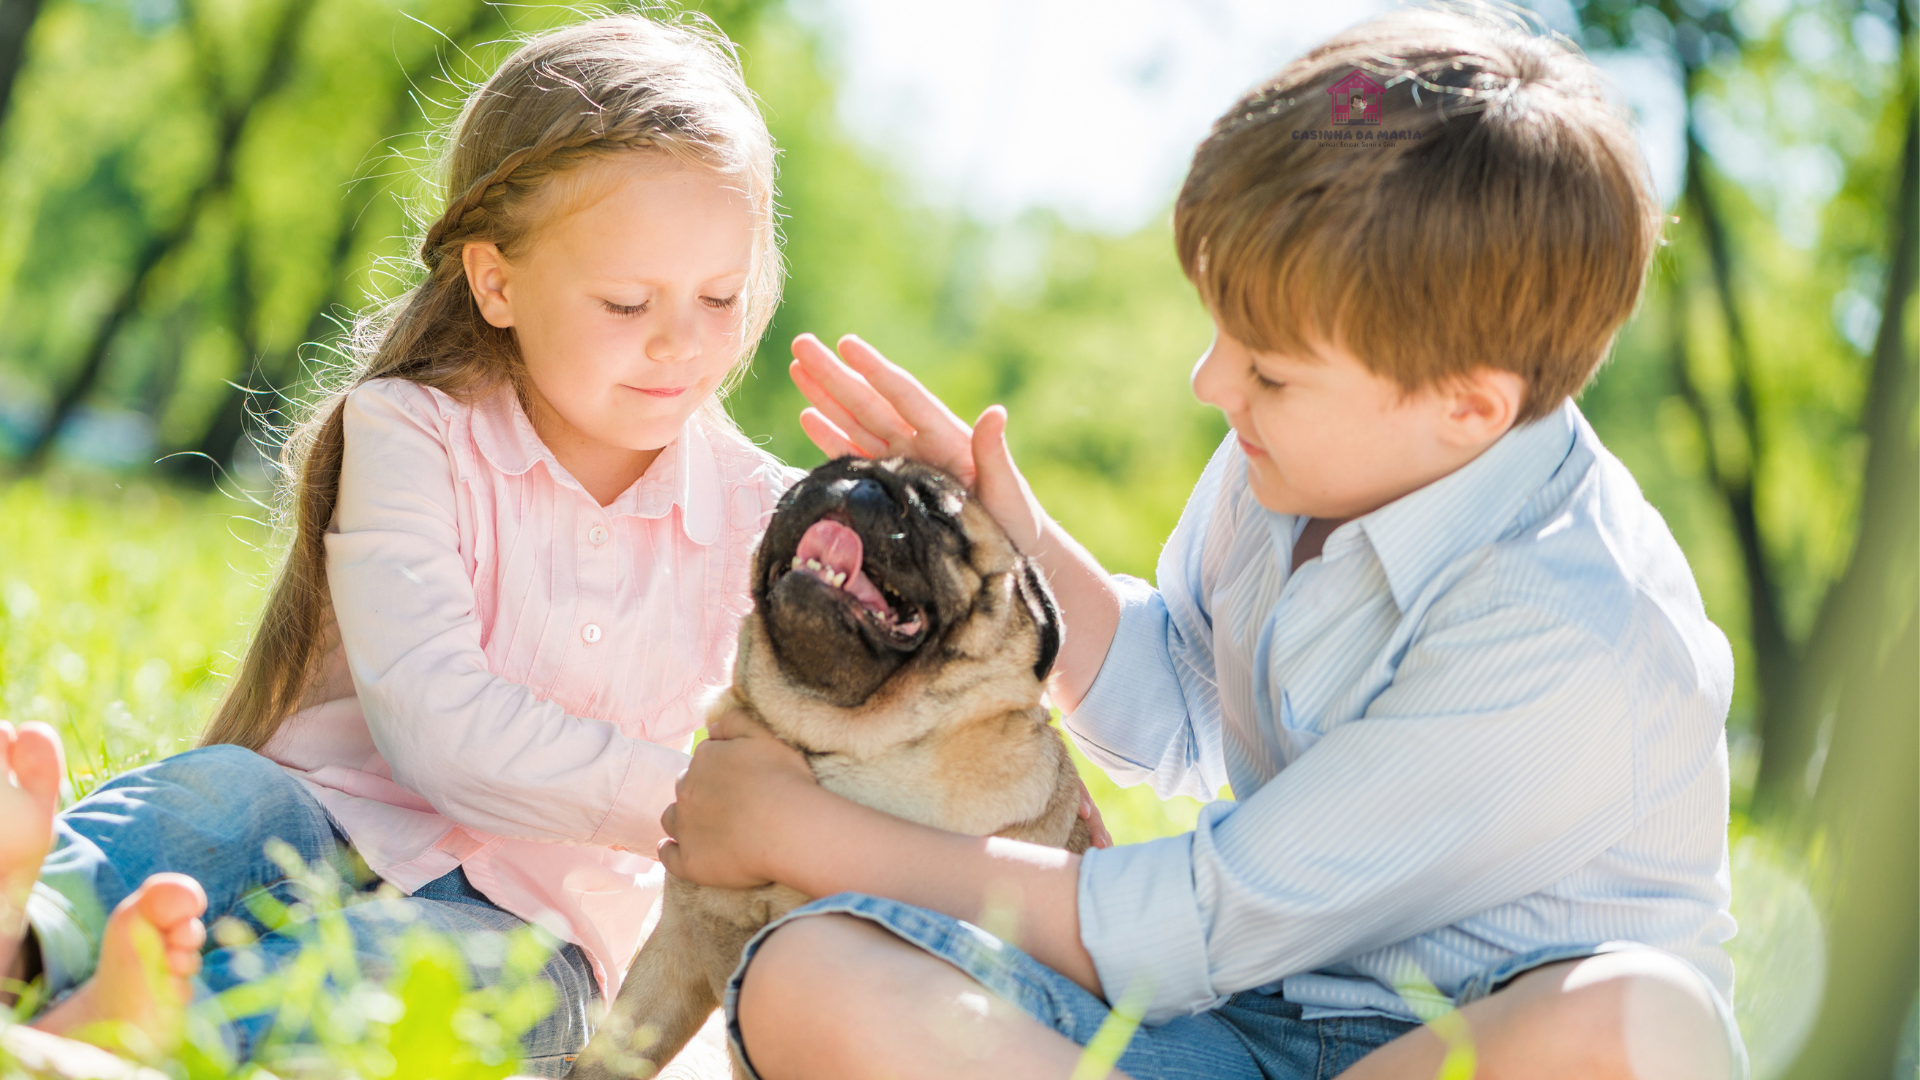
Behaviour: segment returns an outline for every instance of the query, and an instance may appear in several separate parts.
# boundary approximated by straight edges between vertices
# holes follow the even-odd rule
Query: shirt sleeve
[[[1192,834],[1086,854],[1078,886],[1082,935],[1109,996],[1151,986],[1150,1023],[1205,1009],[1226,996],[1404,940],[1546,887],[1593,858],[1627,831],[1634,815],[1633,735],[1636,717],[1650,708],[1690,709],[1687,694],[1636,695],[1617,654],[1587,631],[1532,609],[1497,609],[1415,638],[1389,685],[1360,718],[1339,725],[1244,802],[1209,805]]]
[[[1183,795],[1210,801],[1228,783],[1220,741],[1219,707],[1208,605],[1213,573],[1205,553],[1223,549],[1236,532],[1231,508],[1218,505],[1224,474],[1235,465],[1236,450],[1224,443],[1205,470],[1161,556],[1157,571],[1158,589],[1128,575],[1113,575],[1123,608],[1115,636],[1095,681],[1077,708],[1062,723],[1086,756],[1122,786],[1148,782],[1162,798]]]
[[[345,442],[334,528],[326,538],[329,586],[348,664],[372,739],[399,784],[415,792],[452,821],[496,834],[538,840],[623,847],[650,855],[662,834],[658,823],[688,756],[670,748],[625,736],[609,723],[575,716],[488,670],[474,591],[460,548],[456,503],[457,472],[437,423],[376,382],[352,392],[342,404]]]

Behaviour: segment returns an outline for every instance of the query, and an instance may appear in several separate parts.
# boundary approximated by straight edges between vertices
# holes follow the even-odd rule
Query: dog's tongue
[[[837,585],[851,594],[869,610],[891,615],[890,607],[862,570],[864,547],[859,535],[845,524],[822,518],[803,534],[796,552],[795,569],[831,582],[827,575],[845,576]],[[821,569],[813,569],[816,563]]]

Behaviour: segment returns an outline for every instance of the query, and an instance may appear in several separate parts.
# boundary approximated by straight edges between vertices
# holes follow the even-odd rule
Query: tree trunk
[[[231,185],[234,162],[246,123],[255,108],[280,89],[291,74],[293,54],[300,30],[316,0],[287,0],[254,90],[243,103],[229,105],[217,100],[210,103],[222,113],[215,141],[215,156],[206,180],[195,189],[172,225],[149,236],[136,256],[125,283],[90,338],[73,377],[57,396],[42,428],[29,443],[25,456],[27,468],[43,465],[62,426],[93,389],[107,367],[111,345],[124,323],[136,310],[159,265],[191,237],[205,208],[226,194]],[[202,58],[203,63],[213,63],[215,58]]]
[[[175,456],[173,471],[187,479],[202,480],[217,477],[245,434],[270,429],[286,389],[299,378],[299,350],[326,337],[336,311],[347,303],[346,289],[354,266],[358,228],[379,189],[369,181],[356,186],[358,194],[343,210],[330,255],[329,285],[299,341],[289,348],[265,352],[249,347],[244,370],[230,384],[190,453]],[[440,68],[443,53],[435,48],[403,72],[381,131],[397,135],[418,113],[413,89]],[[462,26],[443,31],[443,37],[455,48],[479,34],[496,32],[503,8],[493,3],[473,3]],[[250,307],[237,313],[239,319],[251,319]],[[253,342],[251,334],[241,334],[242,342]]]
[[[1835,711],[1839,695],[1851,680],[1845,673],[1860,648],[1878,648],[1879,638],[1858,639],[1857,626],[1893,633],[1886,587],[1905,555],[1915,516],[1900,509],[1920,479],[1916,472],[1913,422],[1920,400],[1914,360],[1908,353],[1907,312],[1920,272],[1920,137],[1910,105],[1899,178],[1889,215],[1894,231],[1871,374],[1859,423],[1869,442],[1855,543],[1844,572],[1823,599],[1807,648],[1800,685],[1784,711],[1788,720],[1766,734],[1756,786],[1757,805],[1786,808],[1811,797],[1818,770],[1810,770],[1823,724],[1846,722]]]
[[[1908,589],[1890,592],[1920,560],[1920,375],[1909,349],[1906,314],[1920,273],[1920,133],[1910,106],[1892,219],[1896,231],[1862,423],[1869,440],[1858,532],[1846,571],[1825,597],[1809,650],[1810,695],[1802,706],[1810,717],[1833,711],[1831,746],[1814,791],[1807,791],[1808,759],[1815,753],[1812,724],[1797,729],[1798,741],[1765,751],[1779,754],[1772,780],[1790,793],[1773,800],[1775,810],[1806,804],[1809,812],[1796,830],[1823,841],[1834,878],[1826,908],[1829,974],[1814,1032],[1787,1076],[1793,1080],[1892,1076],[1902,1030],[1920,983],[1920,605]]]
[[[1765,747],[1793,726],[1791,709],[1801,680],[1801,651],[1788,633],[1781,606],[1780,591],[1758,519],[1756,497],[1761,466],[1762,440],[1752,385],[1753,352],[1738,305],[1728,233],[1704,163],[1705,152],[1688,129],[1685,203],[1691,210],[1708,255],[1714,291],[1725,328],[1733,372],[1733,402],[1738,431],[1747,458],[1743,469],[1721,459],[1715,447],[1715,418],[1680,355],[1682,396],[1696,416],[1708,449],[1709,478],[1724,503],[1741,556],[1748,596],[1749,630],[1755,680],[1758,686],[1757,730]]]
[[[1833,896],[1826,908],[1829,973],[1814,1031],[1787,1075],[1788,1080],[1830,1080],[1892,1077],[1902,1030],[1920,982],[1920,777],[1920,604],[1906,603],[1906,628],[1888,653],[1881,653],[1882,627],[1868,624],[1849,635],[1862,648],[1849,668],[1856,676],[1842,692],[1831,753],[1811,816],[1814,833],[1823,836],[1836,871]],[[1911,517],[1920,507],[1909,497],[1902,508]],[[1905,553],[1910,562],[1920,555],[1910,544]]]
[[[13,88],[26,62],[26,43],[42,5],[42,0],[0,0],[0,126],[3,126],[9,112]]]

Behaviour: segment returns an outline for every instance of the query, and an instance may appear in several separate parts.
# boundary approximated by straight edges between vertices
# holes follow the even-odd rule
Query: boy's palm
[[[912,376],[856,336],[848,335],[838,341],[838,357],[812,334],[803,334],[794,340],[790,377],[813,405],[800,415],[801,426],[827,456],[909,457],[946,470],[970,489],[1022,550],[1033,551],[1043,528],[1042,512],[1012,460],[1005,441],[1006,413],[1002,406],[991,406],[971,428]]]
[[[821,450],[832,458],[852,454],[872,458],[906,456],[943,468],[971,488],[975,481],[970,428],[911,375],[854,335],[845,336],[838,342],[838,358],[813,334],[803,334],[793,342],[794,362],[789,369],[794,381],[814,407],[802,412],[802,427]]]

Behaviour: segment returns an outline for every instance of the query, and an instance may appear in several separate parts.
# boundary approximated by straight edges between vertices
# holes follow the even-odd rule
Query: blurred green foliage
[[[272,558],[264,508],[208,491],[203,458],[140,464],[167,452],[239,456],[227,488],[261,490],[265,480],[242,443],[248,407],[267,413],[301,397],[343,318],[411,280],[409,229],[434,211],[432,132],[520,34],[580,16],[577,9],[440,0],[43,0],[0,132],[0,444],[25,474],[0,484],[0,717],[50,720],[66,735],[76,795],[118,769],[186,746],[232,667]],[[1575,5],[1589,49],[1630,49],[1671,60],[1688,95],[1689,173],[1643,306],[1581,406],[1668,520],[1692,562],[1710,613],[1733,641],[1739,674],[1732,720],[1741,1014],[1760,1076],[1882,1075],[1914,999],[1912,848],[1911,825],[1918,711],[1901,705],[1915,671],[1916,564],[1907,477],[1916,452],[1911,189],[1915,64],[1910,1],[1592,0]],[[1223,424],[1184,385],[1210,327],[1176,266],[1164,221],[1129,236],[1089,235],[1039,211],[998,229],[931,206],[841,127],[817,43],[775,0],[716,0],[699,6],[736,39],[779,144],[790,284],[768,340],[730,407],[744,429],[798,465],[819,460],[793,421],[802,401],[785,377],[786,343],[797,332],[858,333],[918,374],[965,415],[1006,402],[1014,449],[1046,506],[1112,569],[1146,576]],[[1188,828],[1194,811],[1082,769],[1119,839],[1142,839]],[[44,471],[24,462],[60,402],[78,407]]]
[[[0,711],[11,721],[43,720],[63,732],[74,798],[120,770],[190,748],[220,688],[220,677],[245,643],[246,621],[259,603],[258,583],[267,568],[260,552],[267,531],[244,512],[254,509],[219,496],[139,480],[58,474],[0,485]]]

